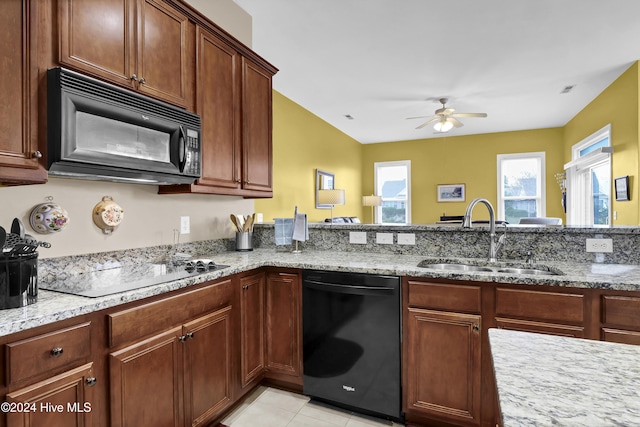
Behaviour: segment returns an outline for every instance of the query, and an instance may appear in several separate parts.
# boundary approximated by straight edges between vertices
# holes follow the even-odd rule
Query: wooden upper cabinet
[[[158,0],[104,0],[96,1],[76,0],[58,1],[59,12],[60,64],[132,89],[180,106],[188,107],[190,102],[189,87],[193,75],[192,55],[193,43],[189,38],[189,23],[188,18],[168,5]]]
[[[243,57],[243,142],[242,146],[244,163],[243,168],[243,188],[250,190],[272,192],[272,186],[272,79],[271,75],[247,59]]]
[[[196,30],[196,112],[202,117],[202,176],[192,185],[161,186],[159,192],[164,194],[177,193],[199,193],[237,195],[248,197],[272,197],[272,78],[277,70],[263,61],[249,59],[226,39],[215,32],[200,26]]]
[[[197,49],[196,112],[202,116],[202,176],[196,183],[200,185],[237,190],[241,188],[241,150],[239,113],[240,109],[240,89],[239,68],[241,59],[239,54],[213,34],[199,27],[197,31]]]
[[[18,184],[43,183],[47,181],[47,173],[37,160],[43,156],[38,148],[37,109],[37,69],[36,50],[37,31],[36,18],[37,2],[25,0],[3,0],[0,4],[0,34],[2,41],[0,48],[0,73],[1,77],[0,82],[0,183]]]
[[[182,106],[187,106],[188,98],[188,84],[192,81],[190,77],[193,72],[192,53],[193,43],[189,36],[189,23],[188,18],[174,9],[158,0],[139,0],[137,27],[138,42],[137,63],[136,69],[138,80],[138,87],[140,91],[148,95]]]

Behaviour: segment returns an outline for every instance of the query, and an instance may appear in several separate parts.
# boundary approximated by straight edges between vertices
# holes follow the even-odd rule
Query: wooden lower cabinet
[[[265,303],[266,327],[265,331],[266,339],[266,377],[295,383],[302,386],[302,332],[301,281],[298,273],[268,272],[266,283],[266,299]]]
[[[241,356],[241,387],[245,388],[257,380],[262,378],[264,367],[264,304],[265,272],[258,273],[240,278],[241,346],[240,350]]]
[[[640,297],[625,295],[603,295],[601,298],[602,310],[600,340],[627,344],[640,345]]]
[[[232,402],[231,370],[232,350],[232,307],[229,306],[159,334],[110,355],[111,395],[111,423],[112,427],[133,425],[192,426],[206,425]]]
[[[183,403],[181,397],[183,371],[182,366],[182,344],[179,339],[182,331],[182,326],[174,328],[111,354],[110,359],[111,427],[147,425],[170,426],[182,426],[183,414]]]
[[[226,307],[216,312],[185,324],[183,333],[188,337],[184,347],[184,364],[185,372],[184,383],[186,426],[197,426],[206,425],[233,402],[232,379],[232,351],[233,347],[232,312],[232,307]]]
[[[92,427],[93,388],[97,380],[93,377],[92,363],[89,363],[24,388],[17,390],[6,395],[6,401],[13,410],[2,410],[7,413],[6,423],[7,427],[50,427],[54,426],[75,427]]]
[[[560,291],[551,292],[547,291],[498,287],[495,291],[495,306],[496,326],[500,328],[538,333],[581,338],[585,337],[584,321],[588,311],[586,306],[588,300],[583,293]]]
[[[480,419],[481,369],[481,316],[470,314],[446,312],[416,308],[409,308],[407,329],[407,377],[405,387],[406,412],[416,412],[420,415],[454,423],[479,424]]]

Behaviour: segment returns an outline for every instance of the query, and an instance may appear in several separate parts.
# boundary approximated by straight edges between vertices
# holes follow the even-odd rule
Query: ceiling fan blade
[[[455,111],[455,109],[451,108],[445,108],[442,112],[443,115],[450,115],[454,113]]]
[[[416,129],[421,129],[426,126],[430,124],[434,123],[440,120],[440,118],[439,117],[435,117],[427,121],[415,128]]]
[[[452,114],[451,117],[487,117],[487,114],[485,113],[454,113],[456,114]]]
[[[462,127],[463,125],[463,123],[458,120],[454,117],[451,117],[451,116],[446,120],[448,121],[454,125],[454,127]]]
[[[415,117],[408,117],[405,119],[416,119],[423,118],[432,117],[430,116],[417,116]]]

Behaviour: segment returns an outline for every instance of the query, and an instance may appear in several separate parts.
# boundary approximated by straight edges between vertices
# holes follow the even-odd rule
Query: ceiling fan
[[[427,121],[415,128],[420,129],[430,124],[434,124],[434,129],[438,132],[446,132],[450,130],[454,127],[462,127],[463,123],[456,118],[465,117],[487,117],[487,113],[455,113],[455,109],[445,107],[448,100],[447,98],[440,98],[439,101],[442,105],[442,108],[435,110],[435,115],[431,117],[429,116],[410,117],[406,119],[413,119],[430,117]]]

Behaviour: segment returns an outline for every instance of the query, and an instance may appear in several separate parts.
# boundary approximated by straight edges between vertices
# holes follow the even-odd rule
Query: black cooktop
[[[39,283],[38,288],[53,291],[94,298],[118,293],[197,276],[226,268],[228,265],[221,265],[212,262],[198,265],[195,263],[185,264],[178,266],[162,263],[145,264],[133,267],[121,267],[89,272],[61,280],[47,283]]]

